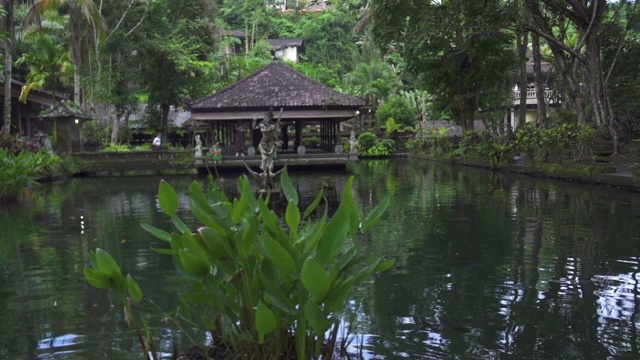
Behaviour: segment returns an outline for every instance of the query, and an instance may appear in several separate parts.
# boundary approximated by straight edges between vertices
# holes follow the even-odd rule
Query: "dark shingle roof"
[[[201,109],[226,109],[284,107],[309,108],[336,107],[357,107],[365,105],[365,101],[360,98],[338,92],[277,61],[273,61],[272,63],[221,91],[198,100],[193,103],[193,113]]]
[[[39,117],[46,118],[57,118],[72,117],[77,119],[81,119],[88,120],[93,119],[93,116],[82,112],[82,110],[74,104],[70,103],[66,101],[61,101],[63,102],[58,103],[54,108],[43,112]]]
[[[274,49],[275,50],[279,50],[288,47],[292,47],[296,46],[298,47],[302,46],[303,42],[303,39],[299,38],[287,38],[285,39],[265,39],[266,42],[271,45]]]
[[[232,29],[234,30],[223,30],[222,33],[223,36],[230,36],[240,38],[245,38],[246,36],[245,32],[242,30],[236,29]]]

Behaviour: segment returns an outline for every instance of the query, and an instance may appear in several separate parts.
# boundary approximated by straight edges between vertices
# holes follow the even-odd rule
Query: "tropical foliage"
[[[256,198],[246,177],[238,180],[239,198],[230,199],[211,180],[207,194],[195,181],[190,188],[190,209],[202,226],[193,231],[178,217],[178,198],[173,188],[164,180],[159,184],[158,199],[160,209],[171,219],[174,229],[171,234],[149,224],[143,224],[144,228],[168,246],[159,253],[171,256],[177,271],[189,285],[181,294],[181,317],[198,324],[201,330],[209,332],[219,348],[225,348],[227,358],[250,355],[254,359],[295,358],[300,359],[319,358],[331,359],[339,336],[338,329],[353,287],[369,278],[376,272],[387,269],[393,265],[394,260],[364,259],[350,241],[356,233],[369,231],[383,213],[389,202],[388,196],[367,216],[361,217],[352,195],[352,177],[345,187],[341,203],[335,213],[330,216],[322,193],[303,211],[300,207],[298,195],[285,170],[282,177],[282,189],[285,197],[284,212],[276,211],[276,195]],[[128,291],[133,300],[140,301],[142,293],[133,281],[120,275],[119,267],[99,250],[92,257],[93,269],[85,269],[86,279],[96,287],[113,289],[123,294]],[[319,205],[324,209],[319,217],[314,216]],[[150,342],[141,340],[144,351]]]

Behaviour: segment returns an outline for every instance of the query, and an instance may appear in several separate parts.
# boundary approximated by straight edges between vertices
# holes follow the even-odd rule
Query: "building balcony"
[[[526,105],[537,105],[537,97],[536,90],[529,87],[526,91]],[[556,95],[554,91],[549,89],[545,89],[545,94],[544,96],[547,104],[555,104],[559,102]],[[513,91],[514,92],[513,105],[519,105],[520,103],[521,90],[515,87]]]

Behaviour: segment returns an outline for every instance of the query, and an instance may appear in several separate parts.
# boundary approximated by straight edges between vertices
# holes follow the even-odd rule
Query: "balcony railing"
[[[555,92],[549,89],[545,89],[545,93],[544,96],[547,104],[553,104],[558,102]],[[526,92],[527,104],[537,104],[537,93],[535,89],[527,89]],[[519,104],[521,93],[521,89],[514,89],[514,104]]]

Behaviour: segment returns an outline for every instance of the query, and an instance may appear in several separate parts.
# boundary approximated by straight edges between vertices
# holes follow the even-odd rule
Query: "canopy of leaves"
[[[516,63],[515,54],[511,47],[513,41],[512,36],[507,30],[507,24],[499,1],[478,1],[446,0],[436,3],[413,0],[399,2],[392,0],[372,0],[373,30],[376,39],[383,48],[399,46],[407,65],[407,69],[434,97],[434,102],[439,110],[450,110],[456,119],[460,119],[464,128],[470,128],[475,114],[480,104],[485,104],[489,101],[486,95],[498,93],[508,94],[509,89],[506,85],[513,79],[511,71]],[[491,99],[498,97],[491,95]]]

